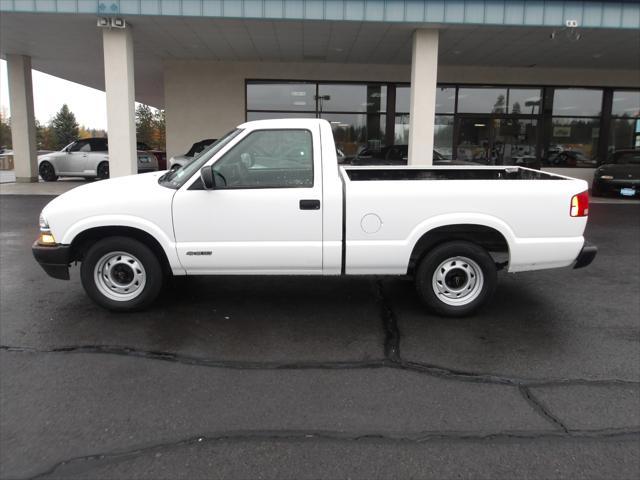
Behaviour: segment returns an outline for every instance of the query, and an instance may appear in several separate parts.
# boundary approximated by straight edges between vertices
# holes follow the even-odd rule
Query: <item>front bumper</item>
[[[33,254],[36,260],[48,275],[54,278],[59,279],[69,280],[70,245],[57,245],[45,246],[41,245],[36,241],[32,247]]]
[[[586,241],[582,248],[574,264],[573,268],[576,269],[585,267],[592,263],[598,251],[598,247]]]

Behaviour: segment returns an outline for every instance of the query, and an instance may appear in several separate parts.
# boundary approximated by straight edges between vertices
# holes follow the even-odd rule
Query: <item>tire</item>
[[[109,177],[109,163],[107,162],[102,162],[98,165],[97,170],[97,178],[102,180],[110,178]]]
[[[152,304],[158,296],[162,288],[164,277],[163,270],[159,260],[152,250],[140,241],[127,237],[114,236],[105,238],[92,245],[85,254],[80,269],[82,285],[89,297],[95,302],[103,307],[113,311],[130,311],[143,310]]]
[[[50,162],[42,161],[39,167],[39,174],[42,179],[46,182],[50,182],[57,181],[58,177],[53,166]]]
[[[418,294],[421,299],[431,311],[440,315],[450,317],[459,317],[469,315],[474,312],[489,300],[495,289],[497,282],[497,269],[493,260],[485,249],[473,243],[465,241],[452,241],[437,246],[425,255],[419,264],[416,272],[415,283]]]

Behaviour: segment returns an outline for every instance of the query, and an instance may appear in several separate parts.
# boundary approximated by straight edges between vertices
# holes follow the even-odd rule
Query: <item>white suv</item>
[[[78,140],[68,145],[60,151],[38,156],[38,169],[40,177],[45,181],[55,181],[61,176],[108,178],[109,174],[108,142],[106,138],[87,138]],[[158,163],[154,154],[150,152],[138,151],[138,160],[137,164],[139,173],[154,171],[158,170]]]

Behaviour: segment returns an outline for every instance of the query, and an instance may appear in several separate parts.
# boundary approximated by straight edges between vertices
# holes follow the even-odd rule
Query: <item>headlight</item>
[[[612,180],[614,177],[610,175],[600,175],[600,179],[605,180]]]
[[[48,222],[45,217],[41,214],[40,213],[39,220],[39,226],[41,231],[48,231],[50,228]]]

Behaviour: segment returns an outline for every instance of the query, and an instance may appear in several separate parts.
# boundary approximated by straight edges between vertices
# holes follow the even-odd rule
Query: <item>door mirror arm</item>
[[[208,190],[212,190],[216,188],[214,175],[212,166],[205,166],[200,169],[200,175],[201,179],[204,189]]]

